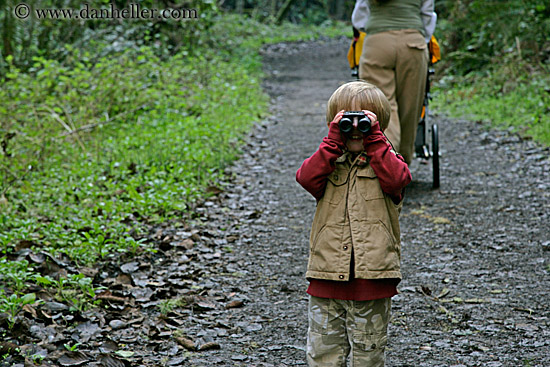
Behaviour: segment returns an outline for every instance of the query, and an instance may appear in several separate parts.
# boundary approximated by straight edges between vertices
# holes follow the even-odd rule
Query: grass
[[[39,92],[19,99],[21,108],[12,112],[21,122],[7,128],[17,132],[10,157],[5,157],[5,168],[16,159],[27,160],[22,167],[34,167],[19,178],[15,186],[5,186],[5,210],[2,214],[3,250],[8,251],[22,241],[28,241],[50,252],[63,251],[76,261],[88,265],[116,250],[135,250],[144,244],[139,242],[142,224],[161,222],[186,211],[189,204],[203,194],[202,189],[222,174],[225,166],[236,157],[236,147],[254,120],[261,116],[267,101],[261,92],[258,79],[249,75],[245,67],[222,62],[207,64],[200,58],[175,57],[165,62],[158,60],[145,48],[134,55],[122,55],[115,59],[103,59],[84,71],[61,67],[54,63],[43,68],[44,74],[51,73],[57,79],[67,77],[66,85],[53,87],[54,98]],[[66,136],[65,125],[70,125],[71,133],[90,125],[96,126],[93,131]],[[31,76],[18,76],[19,88],[26,83],[32,84]],[[34,110],[55,111],[42,114],[33,122]],[[122,72],[116,64],[128,67],[132,70],[121,78]],[[123,115],[114,122],[101,116]],[[132,62],[132,56],[138,61],[142,55],[146,63]],[[37,91],[47,90],[47,86],[37,85]],[[83,79],[88,84],[85,89],[80,88]],[[128,95],[132,96],[131,103],[125,103]],[[115,102],[109,105],[104,104],[109,98]]]
[[[146,240],[148,232],[157,224],[191,215],[195,204],[208,195],[207,188],[224,178],[225,168],[240,156],[239,150],[253,124],[267,116],[268,97],[263,93],[260,83],[262,77],[259,47],[265,43],[316,39],[321,36],[349,35],[348,26],[328,24],[324,27],[268,26],[240,17],[228,15],[220,18],[199,49],[183,50],[169,59],[158,57],[152,48],[144,46],[99,57],[106,44],[91,42],[86,50],[66,46],[67,59],[62,63],[37,57],[31,70],[25,74],[12,65],[0,91],[0,259],[1,275],[0,312],[9,311],[15,317],[21,305],[33,298],[27,290],[32,285],[48,289],[58,300],[69,303],[75,310],[83,310],[94,305],[95,288],[90,279],[78,273],[56,281],[40,274],[26,261],[16,260],[15,252],[27,247],[57,255],[63,254],[79,266],[91,266],[109,255],[123,253],[131,255],[156,249]]]
[[[436,111],[446,113],[452,117],[485,121],[489,126],[501,129],[508,129],[535,140],[550,147],[550,70],[543,65],[538,71],[530,69],[527,64],[510,61],[493,69],[485,74],[473,73],[461,78],[449,77],[443,78],[434,86],[434,98],[432,106]]]

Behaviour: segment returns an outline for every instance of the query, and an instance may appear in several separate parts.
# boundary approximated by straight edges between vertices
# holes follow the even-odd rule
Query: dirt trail
[[[408,189],[402,216],[402,231],[404,279],[400,285],[401,294],[394,298],[387,366],[550,366],[550,331],[549,327],[550,171],[549,150],[511,134],[486,130],[481,124],[469,121],[451,120],[436,116],[439,125],[442,155],[441,190],[431,190],[431,167],[416,161],[412,164],[413,182]],[[234,193],[216,209],[244,207],[258,217],[241,224],[237,231],[243,240],[238,242],[232,253],[243,275],[234,285],[247,299],[244,307],[233,312],[232,319],[243,326],[239,332],[223,339],[221,350],[192,358],[197,366],[216,362],[220,365],[265,366],[288,366],[305,365],[306,301],[304,273],[307,255],[309,229],[315,205],[314,200],[295,183],[294,175],[301,162],[313,152],[326,132],[324,118],[325,102],[340,83],[350,80],[345,57],[348,40],[333,40],[310,43],[269,46],[264,53],[265,69],[268,77],[264,87],[273,99],[273,118],[251,138],[248,152],[234,170],[237,176]]]

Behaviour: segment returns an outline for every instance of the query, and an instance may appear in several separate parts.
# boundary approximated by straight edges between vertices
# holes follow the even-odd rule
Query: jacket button
[[[344,275],[339,275],[339,279],[344,279]]]
[[[343,249],[346,250],[348,249],[348,246],[344,246]]]

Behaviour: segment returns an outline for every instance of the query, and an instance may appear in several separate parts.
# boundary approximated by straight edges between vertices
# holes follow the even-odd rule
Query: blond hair
[[[326,112],[327,123],[330,123],[338,112],[342,110],[348,111],[361,110],[368,110],[373,112],[378,118],[382,131],[388,127],[390,118],[391,108],[388,100],[382,91],[374,85],[363,81],[354,81],[341,85],[332,95],[327,104],[327,114]]]

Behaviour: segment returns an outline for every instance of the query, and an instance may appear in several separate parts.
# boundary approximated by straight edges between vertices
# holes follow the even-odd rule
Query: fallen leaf
[[[449,219],[442,217],[432,217],[430,220],[435,224],[451,224],[451,221]]]
[[[225,306],[227,308],[225,309],[237,308],[242,307],[244,303],[243,301],[239,300],[235,300],[230,302]]]
[[[135,353],[131,351],[120,350],[115,352],[115,354],[124,358],[128,358],[133,356],[134,354]]]
[[[449,294],[450,290],[448,288],[444,288],[437,297],[438,298],[442,298]]]
[[[107,367],[125,367],[125,363],[119,359],[113,357],[107,354],[101,354],[98,359],[102,366]]]
[[[185,348],[189,350],[194,351],[196,348],[195,343],[190,339],[183,337],[177,337],[175,338],[176,342],[177,342]]]
[[[138,270],[139,268],[139,263],[137,262],[129,262],[131,263],[127,263],[121,266],[120,269],[122,272],[127,274],[132,273]]]
[[[194,245],[194,241],[192,239],[188,238],[174,245],[177,247],[182,247],[188,250],[192,249]]]
[[[430,296],[432,293],[431,289],[428,286],[422,285],[421,288],[422,293],[428,296]]]
[[[11,351],[15,352],[16,348],[18,348],[18,346],[16,344],[8,342],[2,342],[4,341],[0,342],[0,354],[2,355],[7,354],[13,352]]]
[[[125,303],[127,300],[127,298],[114,296],[112,294],[110,291],[106,291],[96,295],[95,299],[101,300],[118,303]]]
[[[85,354],[81,352],[66,352],[58,359],[58,363],[63,366],[77,366],[82,365],[90,361],[90,358]]]
[[[22,311],[27,313],[31,315],[32,317],[36,319],[37,317],[37,313],[35,309],[28,304],[27,304],[22,307]]]
[[[219,187],[214,185],[211,185],[207,187],[206,191],[209,193],[214,194],[212,195],[217,195],[225,191]]]
[[[200,345],[196,350],[203,351],[215,349],[220,349],[221,347],[219,343],[215,342],[207,342],[207,343]]]
[[[133,283],[132,278],[130,275],[126,274],[123,273],[123,274],[118,275],[116,279],[115,280],[114,285],[132,285]]]

